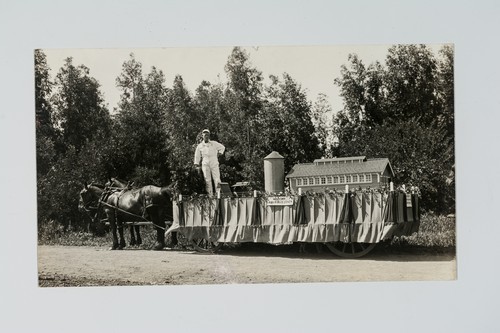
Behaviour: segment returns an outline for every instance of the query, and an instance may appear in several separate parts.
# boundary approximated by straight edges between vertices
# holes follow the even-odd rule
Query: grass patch
[[[399,246],[411,246],[437,248],[454,248],[456,245],[456,225],[454,217],[448,217],[431,214],[422,214],[419,231],[409,236],[394,237],[390,245]]]
[[[113,242],[111,231],[106,232],[103,236],[98,236],[90,232],[69,230],[65,232],[62,227],[53,221],[48,221],[50,222],[41,227],[38,232],[38,245],[45,245],[78,246],[107,247],[111,247]],[[154,248],[156,244],[156,231],[153,226],[140,226],[140,232],[143,243],[137,247],[146,250],[150,250]],[[124,227],[124,235],[127,247],[130,245],[130,236],[129,227]],[[185,239],[179,235],[178,240],[180,246],[187,246]],[[169,235],[166,241],[166,245],[171,247],[171,240]]]

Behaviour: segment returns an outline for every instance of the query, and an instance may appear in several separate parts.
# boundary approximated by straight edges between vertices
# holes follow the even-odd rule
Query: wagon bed
[[[178,198],[173,206],[173,225],[171,230],[177,230],[189,240],[211,245],[214,250],[224,243],[239,243],[248,242],[273,244],[310,243],[325,243],[331,251],[345,257],[358,257],[367,253],[378,243],[396,236],[409,235],[417,231],[420,223],[419,198],[416,193],[372,191],[354,191],[347,193],[321,193],[285,196],[283,205],[277,204],[274,196],[208,198],[204,197]]]

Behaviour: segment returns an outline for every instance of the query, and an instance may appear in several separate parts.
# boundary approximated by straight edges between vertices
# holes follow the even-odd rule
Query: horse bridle
[[[92,200],[90,200],[87,202],[86,203],[82,195],[80,195],[82,199],[83,203],[83,207],[88,216],[90,217],[93,223],[94,223],[98,216],[100,205],[100,199],[97,199],[97,206],[90,206],[95,202]],[[94,209],[95,211],[95,213],[93,217],[91,214],[91,213]]]

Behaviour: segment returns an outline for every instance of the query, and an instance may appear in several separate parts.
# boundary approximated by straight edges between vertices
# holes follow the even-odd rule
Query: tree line
[[[39,226],[52,220],[65,227],[82,228],[87,224],[77,208],[78,194],[85,181],[104,181],[112,176],[133,181],[138,185],[163,185],[193,182],[187,187],[200,194],[203,190],[203,182],[194,182],[192,169],[194,149],[200,138],[202,128],[210,128],[213,138],[226,146],[226,152],[221,158],[221,177],[226,182],[250,181],[255,188],[263,188],[263,158],[272,151],[278,151],[285,159],[285,173],[296,164],[322,157],[360,155],[389,158],[396,172],[396,182],[411,183],[420,186],[426,209],[442,212],[454,210],[453,143],[453,50],[449,47],[442,50],[443,57],[437,58],[424,46],[409,45],[390,47],[385,65],[377,63],[366,66],[355,55],[351,55],[339,78],[332,78],[332,84],[339,85],[345,107],[334,115],[324,95],[319,95],[314,103],[309,101],[302,86],[287,73],[269,76],[271,82],[265,85],[263,73],[253,66],[248,53],[236,46],[230,54],[224,69],[227,76],[227,83],[201,82],[194,92],[188,90],[181,75],[176,76],[171,86],[167,84],[163,72],[154,66],[147,73],[133,54],[123,63],[121,73],[116,79],[116,86],[121,93],[117,108],[112,113],[106,106],[99,82],[90,75],[90,69],[83,65],[76,65],[68,57],[53,79],[43,50],[35,50],[35,78],[37,189]]]

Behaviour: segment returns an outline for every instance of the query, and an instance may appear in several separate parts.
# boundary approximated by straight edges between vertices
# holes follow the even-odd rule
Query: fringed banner
[[[174,205],[174,221],[177,220],[180,226],[180,231],[189,239],[204,237],[212,241],[227,242],[262,242],[276,244],[295,242],[331,242],[336,241],[351,242],[375,243],[396,235],[408,235],[418,230],[419,222],[418,194],[411,194],[411,207],[407,206],[406,194],[397,192],[382,193],[378,192],[333,193],[313,196],[309,195],[295,196],[293,205],[267,205],[265,198],[250,197],[246,198],[215,198],[200,200],[184,200]]]

